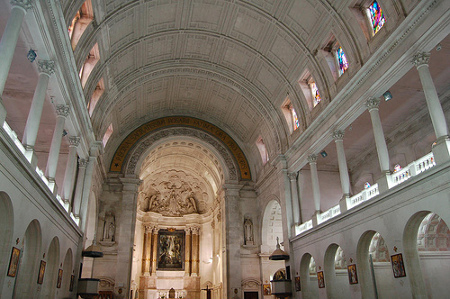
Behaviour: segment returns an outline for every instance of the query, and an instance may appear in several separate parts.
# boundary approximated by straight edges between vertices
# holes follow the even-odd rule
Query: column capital
[[[88,163],[88,159],[80,159],[79,162],[79,166],[80,168],[84,168],[86,167]]]
[[[290,181],[296,181],[297,177],[297,173],[295,172],[291,172],[293,173],[288,173],[288,178],[289,176]]]
[[[184,229],[186,233],[186,235],[190,235],[191,233],[191,228],[189,227],[188,227],[184,228]]]
[[[145,233],[151,233],[153,228],[151,225],[144,225]]]
[[[156,226],[155,225],[152,229],[154,235],[157,235],[160,229],[160,228]]]
[[[316,163],[317,161],[317,156],[316,154],[312,154],[310,155],[309,155],[307,159],[310,164],[312,163]]]
[[[415,55],[414,56],[412,63],[414,63],[414,64],[417,68],[423,65],[428,65],[430,57],[430,53],[428,52],[423,52]]]
[[[14,7],[14,6],[19,7],[26,11],[31,9],[32,8],[32,4],[30,0],[10,0],[10,4]]]
[[[200,228],[199,226],[193,226],[191,227],[192,233],[192,234],[197,235],[199,234]]]
[[[50,60],[38,60],[38,70],[40,74],[45,74],[50,77],[54,72],[55,64],[55,62]]]
[[[332,133],[332,137],[335,141],[342,140],[343,140],[344,136],[344,131],[340,130],[336,130]]]
[[[57,116],[67,117],[69,114],[69,110],[70,110],[69,106],[65,105],[57,105],[56,108],[56,112]]]
[[[79,145],[80,141],[80,137],[74,136],[72,136],[68,138],[69,142],[69,147],[77,147]]]
[[[380,103],[380,99],[378,98],[370,98],[370,99],[366,101],[366,106],[369,111],[369,112],[374,109],[378,109]]]

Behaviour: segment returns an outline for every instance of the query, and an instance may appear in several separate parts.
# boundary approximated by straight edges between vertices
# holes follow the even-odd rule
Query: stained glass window
[[[336,51],[336,55],[339,66],[339,75],[342,75],[348,68],[348,61],[342,47],[339,47]]]
[[[310,83],[310,86],[313,98],[313,104],[314,108],[321,100],[321,97],[319,91],[315,82],[311,82],[313,83]]]
[[[398,164],[397,163],[394,167],[394,172],[397,172],[401,170],[403,168]]]
[[[382,28],[385,23],[385,19],[384,14],[381,8],[376,0],[369,6],[369,8],[368,9],[373,31],[374,35],[375,34]]]
[[[296,130],[299,126],[299,121],[296,113],[293,107],[291,107],[291,109],[293,124],[294,130]]]

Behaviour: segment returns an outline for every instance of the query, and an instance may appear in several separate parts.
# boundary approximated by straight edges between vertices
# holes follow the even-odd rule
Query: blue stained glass
[[[339,47],[336,52],[337,57],[339,65],[339,74],[342,75],[348,68],[348,61],[342,47]]]
[[[369,10],[370,17],[372,24],[372,26],[374,34],[375,34],[382,28],[385,23],[385,19],[384,14],[382,10],[377,1],[375,1],[370,5]]]

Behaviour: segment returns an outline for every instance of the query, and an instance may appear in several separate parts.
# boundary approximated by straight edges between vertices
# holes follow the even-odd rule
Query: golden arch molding
[[[165,117],[150,121],[142,125],[129,134],[120,144],[113,157],[110,167],[110,172],[122,172],[126,168],[128,173],[134,172],[135,167],[135,163],[137,159],[133,153],[138,145],[147,137],[157,132],[161,133],[157,139],[170,135],[183,135],[174,133],[173,130],[169,132],[164,130],[171,128],[180,128],[193,129],[204,133],[215,138],[231,155],[238,168],[239,176],[241,180],[251,180],[251,175],[249,165],[246,157],[241,149],[235,141],[225,132],[216,126],[203,120],[191,117],[179,116],[173,116],[171,117]],[[131,170],[126,165],[132,164]],[[146,144],[140,144],[141,148],[146,146]],[[142,149],[137,152],[143,153]],[[202,137],[196,134],[196,137]]]

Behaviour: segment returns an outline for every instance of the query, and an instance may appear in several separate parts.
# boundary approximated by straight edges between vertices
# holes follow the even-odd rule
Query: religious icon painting
[[[297,276],[295,278],[295,288],[296,292],[302,291],[301,290],[301,285],[300,278],[301,277]]]
[[[61,269],[59,269],[58,273],[57,288],[61,288],[62,278],[63,274],[63,270]]]
[[[271,288],[270,284],[263,284],[263,289],[264,295],[271,295]]]
[[[42,284],[43,282],[45,271],[46,266],[46,262],[42,260],[41,260],[38,276],[37,282],[38,284]]]
[[[348,271],[349,283],[352,284],[358,284],[358,280],[357,276],[356,265],[354,264],[347,266]]]
[[[325,288],[324,275],[323,271],[321,271],[317,272],[317,274],[318,284],[319,288]]]
[[[158,236],[158,249],[157,270],[173,270],[177,271],[184,270],[184,253],[185,249],[184,247],[185,235],[185,231],[176,231],[160,230]]]
[[[403,261],[402,254],[398,254],[391,256],[391,260],[394,276],[395,278],[404,277],[406,276],[406,274]]]
[[[7,274],[7,276],[14,277],[16,276],[17,270],[20,254],[20,250],[17,248],[13,247],[12,249],[9,266]]]

